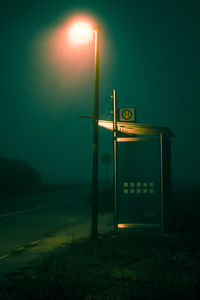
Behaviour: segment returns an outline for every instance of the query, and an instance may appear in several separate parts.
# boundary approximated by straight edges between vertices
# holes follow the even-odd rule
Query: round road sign
[[[102,162],[105,164],[109,164],[111,160],[111,158],[110,154],[106,153],[105,152],[102,156]]]

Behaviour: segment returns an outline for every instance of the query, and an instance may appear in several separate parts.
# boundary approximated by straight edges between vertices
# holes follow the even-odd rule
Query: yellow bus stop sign
[[[136,120],[135,112],[135,108],[125,108],[121,109],[120,107],[119,112],[119,121],[135,122]]]
[[[122,114],[123,119],[128,120],[130,120],[132,117],[132,112],[129,110],[124,110]]]

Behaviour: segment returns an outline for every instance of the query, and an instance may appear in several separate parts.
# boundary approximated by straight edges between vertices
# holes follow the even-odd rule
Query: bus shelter
[[[115,230],[121,228],[142,227],[156,227],[160,228],[162,232],[168,231],[169,219],[171,203],[171,139],[174,135],[169,128],[128,122],[118,122],[115,118],[115,122],[100,120],[98,125],[112,131],[113,131],[114,156],[114,174],[115,204]]]

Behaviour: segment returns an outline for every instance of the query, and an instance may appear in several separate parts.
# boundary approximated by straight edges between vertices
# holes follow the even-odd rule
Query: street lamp
[[[81,22],[76,23],[71,27],[70,34],[71,37],[74,42],[81,43],[87,42],[92,39],[93,32],[95,37],[94,58],[94,112],[92,117],[93,121],[93,162],[92,183],[92,213],[91,234],[91,238],[95,240],[98,236],[98,139],[99,141],[98,135],[98,131],[99,109],[99,35],[101,28],[100,26],[90,26],[90,24],[86,22],[81,21]]]

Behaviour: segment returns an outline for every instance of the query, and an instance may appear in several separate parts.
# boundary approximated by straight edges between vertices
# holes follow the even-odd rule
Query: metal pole
[[[110,165],[106,164],[106,176],[105,181],[107,184],[108,180],[108,166]]]
[[[93,124],[93,129],[94,127],[93,134],[93,166],[92,187],[92,213],[91,234],[91,238],[93,239],[97,239],[98,235],[98,130],[99,108],[99,37],[100,27],[99,27],[94,31],[95,35],[95,49],[94,70],[94,103]]]
[[[160,174],[161,190],[161,195],[160,193],[161,201],[161,232],[164,233],[164,188],[163,184],[164,186],[163,177],[163,135],[161,132],[160,137]]]
[[[113,102],[113,175],[114,193],[114,232],[115,236],[117,235],[118,227],[118,209],[117,190],[117,107],[116,94],[116,90],[113,90],[113,96],[112,94]]]

